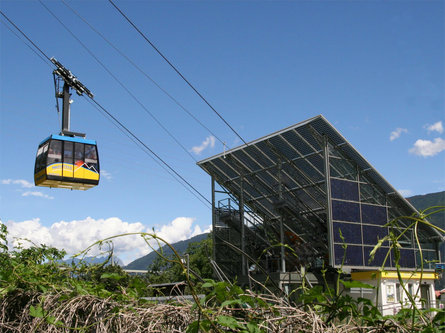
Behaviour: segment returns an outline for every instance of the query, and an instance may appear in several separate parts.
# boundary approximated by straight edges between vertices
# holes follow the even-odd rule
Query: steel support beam
[[[66,82],[65,82],[63,86],[63,100],[62,109],[62,133],[69,132],[70,130],[70,97],[71,95],[69,91],[70,87]]]
[[[240,187],[239,208],[240,220],[241,226],[240,224],[241,230],[241,248],[242,254],[241,271],[241,275],[247,275],[247,271],[246,266],[247,266],[245,252],[246,251],[245,244],[245,231],[244,210],[244,188],[243,190],[244,179],[242,176],[240,179]]]
[[[335,265],[334,251],[333,238],[333,231],[332,214],[331,193],[330,170],[329,154],[328,143],[328,139],[325,135],[323,138],[324,152],[325,175],[326,189],[327,217],[328,243],[329,259],[329,263],[333,268]]]
[[[215,180],[213,176],[211,176],[211,190],[212,210],[212,258],[215,262],[216,260],[216,244],[215,240],[216,226],[216,221],[215,202]]]

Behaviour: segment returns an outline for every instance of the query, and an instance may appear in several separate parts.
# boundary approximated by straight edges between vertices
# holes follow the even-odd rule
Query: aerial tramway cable
[[[103,62],[78,38],[46,5],[40,0],[39,0],[40,4],[51,14],[78,43],[85,49],[114,80],[134,99],[147,114],[151,116],[151,117],[175,142],[175,143],[179,145],[183,151],[187,153],[191,159],[197,162],[195,158],[190,152],[159,120],[155,117],[153,113],[149,111],[147,107],[131,92],[123,82],[119,80]]]
[[[174,177],[173,178],[185,187],[185,183],[189,187],[189,191],[193,190],[195,197],[198,195],[203,199],[211,206],[211,202],[202,194],[190,183],[182,176],[172,167],[166,162],[157,154],[146,144],[140,139],[121,122],[96,100],[90,97],[89,101],[91,101],[98,107],[106,113],[113,121],[138,142],[148,151],[161,163],[182,181],[180,181]],[[40,52],[44,59],[40,57],[42,60],[46,59],[51,62],[51,58],[46,55],[46,53],[41,50],[21,29],[0,10],[0,14],[23,36],[34,46],[34,48]],[[30,46],[22,40],[29,48]]]
[[[6,20],[28,40],[43,56],[45,58],[51,63],[52,63],[50,57],[47,56],[32,40],[16,25],[0,10],[0,12],[5,19],[6,17]],[[27,45],[26,42],[25,44]],[[28,46],[29,48],[29,45]]]
[[[180,184],[189,192],[194,196],[206,206],[209,208],[210,201],[205,201],[187,186],[187,185],[180,181],[180,178],[178,177],[156,158],[151,154],[150,150],[145,149],[144,145],[140,144],[134,135],[130,134],[132,132],[121,127],[120,123],[116,121],[106,112],[102,109],[95,103],[94,103],[89,99],[85,97],[85,100],[89,103],[100,113],[108,120],[124,135],[130,140],[140,149],[156,163],[166,172]]]
[[[202,127],[213,136],[222,144],[225,145],[225,142],[221,139],[192,113],[182,104],[173,96],[165,89],[159,84],[139,66],[122,51],[118,48],[99,31],[75,10],[64,0],[61,0],[67,8],[68,8],[81,20],[92,30],[106,42],[110,46],[132,65],[138,71],[149,80],[159,89],[170,99],[185,112]]]
[[[185,77],[167,58],[146,36],[122,11],[112,0],[108,0],[113,6],[127,21],[143,38],[170,66],[187,84],[211,109],[215,113],[231,130],[243,143],[247,145],[247,143],[241,136],[222,116],[207,100]]]

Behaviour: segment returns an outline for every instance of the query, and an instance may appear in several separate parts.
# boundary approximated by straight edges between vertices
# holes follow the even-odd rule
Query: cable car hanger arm
[[[54,81],[55,87],[55,94],[58,113],[59,111],[59,106],[58,99],[61,98],[62,100],[62,112],[61,135],[64,135],[74,137],[83,137],[87,136],[83,133],[79,133],[70,131],[70,88],[74,89],[79,96],[85,94],[92,99],[94,96],[72,73],[53,57],[49,60],[57,67],[53,72]],[[64,81],[63,87],[64,88],[60,89],[60,81]]]
[[[49,60],[58,68],[56,69],[55,69],[53,73],[61,77],[65,82],[67,84],[76,91],[76,92],[80,97],[84,92],[89,98],[94,98],[94,96],[89,89],[88,89],[78,80],[76,76],[75,76],[58,61],[53,57]]]

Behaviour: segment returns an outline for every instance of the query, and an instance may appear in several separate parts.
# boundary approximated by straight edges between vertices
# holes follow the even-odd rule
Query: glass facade
[[[421,240],[421,245],[423,257],[421,259],[412,224],[414,220],[400,218],[400,216],[409,216],[414,212],[402,202],[398,202],[379,188],[357,164],[350,160],[338,149],[331,147],[329,151],[331,207],[332,219],[332,233],[334,266],[342,265],[356,267],[379,267],[384,264],[388,267],[395,268],[397,263],[403,268],[419,268],[423,260],[424,269],[432,269],[434,260],[437,256],[434,243],[429,242],[425,233],[425,227],[419,226],[418,235]],[[400,248],[396,253],[390,249],[390,240],[385,240],[372,259],[371,253],[375,245],[391,233],[396,238]],[[386,224],[395,219],[397,220],[390,226]],[[346,246],[346,253],[343,247]]]
[[[410,217],[416,210],[379,174],[325,118],[318,116],[311,119],[197,163],[212,177],[213,222],[215,259],[227,276],[246,275],[247,269],[265,273],[256,266],[262,266],[266,272],[296,271],[303,266],[313,268],[344,265],[354,269],[374,269],[384,265],[389,268],[394,268],[397,262],[402,268],[417,268],[423,263],[425,269],[433,269],[433,260],[437,259],[437,232],[426,226],[418,225],[417,232],[423,256],[421,256]],[[400,248],[396,253],[392,252],[389,236],[396,237]],[[255,259],[255,264],[243,257],[242,252]],[[89,155],[85,149],[85,162],[89,161]],[[221,204],[228,198],[232,205]],[[380,248],[374,252],[375,244],[381,244]],[[247,218],[246,212],[250,212],[252,218]],[[398,218],[392,225],[387,222]],[[220,189],[215,190],[216,183]]]

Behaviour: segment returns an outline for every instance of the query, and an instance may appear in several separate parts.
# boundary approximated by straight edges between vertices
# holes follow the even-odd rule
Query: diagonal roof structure
[[[239,247],[254,258],[260,257],[263,250],[276,244],[286,244],[287,249],[270,249],[270,260],[262,259],[264,264],[279,267],[282,272],[302,265],[316,265],[321,262],[334,266],[344,264],[352,268],[377,267],[384,262],[384,251],[390,247],[387,243],[376,255],[373,263],[369,263],[371,250],[376,243],[390,232],[389,228],[383,226],[389,221],[400,216],[408,216],[416,213],[415,208],[394,189],[371,165],[321,114],[310,119],[204,160],[197,162],[225,192],[231,204],[223,204],[223,201],[215,202],[213,215],[216,247],[220,246],[222,251],[225,246]],[[416,267],[420,264],[412,230],[404,233],[400,231],[410,223],[406,219],[399,224],[400,240],[404,247],[403,252],[402,266]],[[422,243],[427,243],[442,237],[433,229],[419,225],[418,234]],[[245,274],[248,260],[241,257],[227,264],[227,269],[232,273]],[[427,258],[438,257],[435,246],[428,245]],[[394,268],[395,259],[393,254],[385,264]],[[233,252],[224,254],[223,262],[232,256],[239,257]],[[346,242],[349,249],[345,252],[343,246]]]

